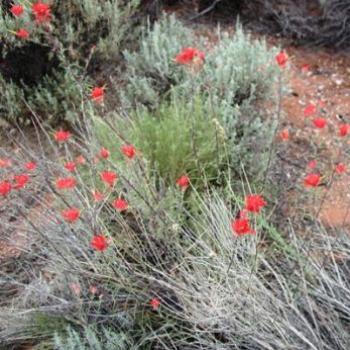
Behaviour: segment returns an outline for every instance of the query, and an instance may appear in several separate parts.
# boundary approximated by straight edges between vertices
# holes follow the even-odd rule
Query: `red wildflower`
[[[76,179],[72,177],[69,177],[65,178],[60,178],[56,180],[56,185],[57,189],[71,189],[75,187],[77,183]]]
[[[282,141],[288,141],[289,139],[289,135],[290,137],[289,130],[287,129],[283,129],[285,130],[280,131],[279,136]]]
[[[345,164],[343,163],[338,163],[335,168],[336,173],[340,174],[346,172],[347,170],[347,168]]]
[[[38,165],[34,162],[28,162],[25,164],[25,168],[30,171],[33,170],[35,170],[37,166]]]
[[[114,200],[112,204],[115,209],[120,212],[124,211],[128,209],[128,202],[125,200],[121,198],[117,198],[119,199]]]
[[[64,142],[68,140],[71,136],[71,133],[69,131],[59,130],[60,131],[56,131],[54,136],[56,141],[59,142]]]
[[[109,171],[102,171],[100,175],[103,182],[107,183],[109,186],[113,186],[116,181],[117,181],[118,177],[118,176],[115,172]]]
[[[76,169],[76,164],[72,161],[70,161],[66,163],[65,164],[64,166],[66,170],[70,172],[74,172]]]
[[[90,243],[91,247],[98,251],[102,251],[101,252],[107,249],[108,247],[108,242],[105,236],[103,235],[94,235]]]
[[[199,61],[204,61],[205,57],[205,54],[202,52],[194,48],[190,47],[186,48],[185,48],[175,57],[175,61],[179,64],[183,64],[185,65],[191,63],[196,59],[201,60]]]
[[[3,196],[7,196],[10,192],[12,188],[11,184],[9,182],[5,181],[1,182],[0,183],[0,195]]]
[[[321,129],[325,127],[327,123],[327,120],[324,118],[317,118],[313,120],[313,123],[315,127]]]
[[[306,176],[304,179],[304,185],[307,187],[317,187],[319,185],[320,181],[320,175],[315,173],[311,173],[307,175]]]
[[[316,167],[317,165],[317,161],[315,160],[313,160],[309,162],[307,166],[308,168],[312,169]]]
[[[6,168],[12,165],[12,161],[9,159],[1,159],[0,157],[0,168]]]
[[[99,156],[104,159],[106,159],[110,156],[110,152],[105,148],[101,148],[100,153],[99,151]]]
[[[150,302],[150,304],[153,310],[156,311],[159,307],[161,303],[160,302],[158,298],[153,298]]]
[[[80,165],[82,165],[86,164],[86,160],[83,155],[79,155],[81,156],[76,157],[76,163]]]
[[[276,61],[281,68],[284,68],[286,66],[286,62],[287,64],[289,58],[285,51],[281,51],[278,55],[277,54],[275,58],[276,60]]]
[[[93,190],[92,193],[95,202],[99,202],[103,200],[104,198],[104,197],[103,193],[100,192],[96,190]]]
[[[61,214],[65,221],[72,223],[79,219],[80,215],[80,211],[76,208],[68,208],[70,209],[63,210],[61,213]]]
[[[176,180],[176,183],[181,189],[186,190],[190,183],[190,178],[188,176],[184,175],[182,176]]]
[[[14,178],[14,183],[15,181],[14,188],[16,189],[20,189],[24,187],[26,187],[25,186],[29,180],[29,176],[26,174],[22,174],[18,175],[15,175]]]
[[[134,146],[130,144],[129,145],[125,145],[121,146],[121,151],[124,155],[130,159],[134,158],[136,154],[136,150]]]
[[[15,34],[18,38],[23,39],[27,39],[29,36],[29,32],[26,30],[22,28],[18,30]]]
[[[340,124],[339,131],[339,136],[343,137],[347,136],[350,131],[350,125],[345,123],[341,125]]]
[[[19,17],[23,14],[24,10],[24,7],[22,5],[18,4],[13,4],[10,9],[10,11],[14,16]]]
[[[252,234],[256,233],[252,230],[250,226],[249,221],[247,218],[236,218],[231,224],[232,229],[237,236],[242,236],[246,234]]]
[[[266,202],[261,195],[247,195],[245,201],[245,209],[250,212],[257,213],[259,213],[262,208],[267,204]]]
[[[42,2],[39,0],[39,1],[33,4],[32,7],[32,11],[34,15],[35,19],[37,23],[42,23],[47,22],[51,20],[51,12],[50,5]]]
[[[103,102],[104,96],[104,87],[94,87],[91,92],[91,99],[96,102]]]
[[[309,104],[304,108],[303,113],[305,117],[308,117],[316,113],[317,109],[316,110],[316,105],[313,104],[311,103]]]

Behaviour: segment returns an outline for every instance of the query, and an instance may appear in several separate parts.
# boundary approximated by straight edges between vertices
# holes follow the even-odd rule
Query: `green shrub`
[[[124,51],[127,68],[126,78],[127,83],[127,93],[123,93],[124,99],[134,103],[149,106],[157,105],[163,96],[168,93],[171,88],[178,88],[184,95],[192,96],[194,92],[201,92],[212,96],[212,100],[223,100],[230,105],[241,104],[244,100],[269,99],[277,76],[278,68],[274,61],[276,50],[267,48],[265,40],[253,40],[243,32],[242,27],[238,25],[234,36],[223,35],[218,31],[220,39],[218,45],[206,54],[206,60],[202,68],[196,72],[186,67],[178,65],[173,58],[186,46],[195,46],[201,50],[201,39],[196,38],[194,34],[172,15],[159,21],[152,27],[149,26],[140,41],[140,49],[134,52]]]
[[[197,97],[189,103],[182,98],[173,98],[170,103],[162,103],[157,111],[152,113],[144,110],[138,112],[130,138],[140,150],[145,158],[150,164],[150,168],[155,170],[167,183],[174,184],[177,178],[185,174],[189,175],[195,186],[201,184],[218,180],[224,167],[226,157],[225,136],[216,124],[212,116],[206,109],[201,98]]]
[[[74,123],[81,115],[81,103],[89,90],[88,78],[78,79],[80,72],[77,68],[67,66],[64,71],[60,70],[53,72],[51,77],[44,77],[41,83],[35,87],[23,85],[20,88],[16,83],[6,81],[0,76],[0,87],[2,90],[0,97],[0,118],[14,125],[26,125],[34,121],[41,121],[52,125],[56,125],[62,121],[66,121]]]
[[[2,41],[0,48],[1,54],[4,58],[4,64],[0,72],[0,82],[2,90],[6,84],[8,91],[3,92],[0,97],[1,111],[0,117],[14,124],[29,120],[28,115],[37,114],[44,120],[55,123],[65,120],[72,121],[80,117],[78,111],[81,107],[82,94],[89,93],[86,84],[88,75],[93,75],[97,66],[102,67],[118,61],[121,51],[125,44],[137,36],[136,22],[132,19],[138,9],[139,0],[126,1],[122,0],[109,0],[105,1],[93,0],[74,0],[68,2],[64,1],[54,2],[52,6],[52,19],[49,25],[37,25],[33,19],[31,12],[31,3],[24,2],[25,11],[21,18],[12,17],[0,7],[0,34]],[[15,32],[24,26],[29,32],[29,39],[21,40],[15,36]],[[25,81],[24,72],[29,75],[33,74],[29,82]],[[36,48],[43,49],[45,56],[40,52]],[[53,70],[46,68],[53,66]]]
[[[173,17],[165,17],[145,32],[140,43],[139,51],[124,53],[127,64],[127,82],[126,91],[121,94],[125,105],[143,105],[150,110],[164,106],[163,101],[170,101],[174,93],[182,98],[181,104],[191,103],[193,96],[200,95],[203,107],[210,119],[218,122],[222,127],[227,138],[227,149],[230,154],[234,172],[241,173],[243,163],[247,174],[257,179],[265,168],[274,129],[274,117],[263,112],[257,105],[275,98],[275,89],[279,70],[274,58],[277,50],[268,48],[265,40],[252,40],[250,36],[244,33],[239,24],[233,37],[218,32],[220,39],[218,45],[208,52],[203,67],[195,70],[188,66],[180,66],[174,62],[174,58],[185,46],[194,46],[196,41],[194,34]],[[164,136],[160,136],[160,125],[158,129],[155,120],[146,117],[143,127],[149,131],[153,126],[159,135],[152,134],[152,138],[169,137],[164,131]],[[161,147],[162,152],[157,153],[157,157],[164,158],[166,148]],[[161,174],[165,173],[164,166],[158,164]],[[156,154],[154,151],[152,158],[155,163]],[[178,130],[179,126],[175,124],[173,130]],[[165,159],[157,161],[164,165]],[[201,50],[200,41],[197,46]],[[153,144],[147,140],[149,146]],[[185,168],[180,166],[179,171]],[[173,168],[172,178],[175,172]],[[144,141],[142,147],[146,146]]]
[[[231,104],[239,104],[248,99],[252,101],[258,99],[265,100],[270,98],[274,88],[274,83],[276,82],[279,69],[274,60],[277,50],[273,48],[270,50],[264,40],[255,40],[251,39],[250,35],[244,33],[241,26],[237,24],[235,33],[232,37],[227,34],[218,33],[220,37],[219,44],[212,52],[208,53],[207,59],[195,85],[205,87],[209,94],[224,100]]]

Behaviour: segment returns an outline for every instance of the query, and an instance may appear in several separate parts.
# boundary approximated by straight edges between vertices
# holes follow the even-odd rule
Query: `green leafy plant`
[[[187,103],[182,99],[173,98],[172,102],[161,104],[158,110],[152,113],[144,110],[138,112],[134,122],[130,137],[146,159],[150,164],[150,168],[155,170],[163,179],[171,184],[175,183],[176,179],[182,175],[186,174],[190,177],[194,184],[215,182],[219,180],[221,172],[225,167],[226,151],[226,138],[218,121],[213,119],[211,114],[205,109],[201,97],[196,97],[192,103]]]

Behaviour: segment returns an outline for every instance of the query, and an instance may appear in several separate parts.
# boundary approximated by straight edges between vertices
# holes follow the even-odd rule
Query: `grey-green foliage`
[[[30,4],[24,2],[25,12],[21,18],[15,18],[7,14],[6,15],[0,6],[0,35],[2,39],[1,54],[5,55],[7,51],[16,48],[20,51],[21,46],[33,44],[47,46],[51,49],[50,55],[56,58],[59,66],[55,74],[51,74],[47,77],[38,77],[37,85],[33,87],[18,86],[4,80],[0,73],[0,85],[1,89],[0,98],[0,119],[6,120],[13,123],[26,122],[32,113],[36,113],[44,120],[56,123],[62,120],[74,121],[79,115],[81,107],[82,93],[86,94],[88,90],[86,83],[87,68],[93,59],[95,65],[102,65],[116,59],[120,54],[122,46],[130,39],[137,35],[138,31],[134,29],[136,23],[132,19],[138,8],[140,0],[109,0],[105,1],[95,0],[73,0],[56,2],[52,6],[52,22],[48,30],[41,26],[35,25],[31,18]],[[23,26],[24,22],[31,35],[28,40],[20,40],[16,37],[14,32]]]
[[[168,92],[172,86],[176,85],[186,80],[186,75],[184,70],[175,63],[175,57],[180,51],[184,47],[190,46],[194,41],[194,35],[192,31],[184,26],[182,23],[173,16],[166,16],[151,26],[150,22],[143,32],[138,51],[132,52],[128,50],[124,51],[127,69],[126,75],[128,82],[126,89],[122,94],[123,101],[136,104],[157,105],[160,101],[161,95]]]
[[[55,31],[55,33],[61,43],[63,49],[69,48],[71,56],[81,58],[85,57],[79,57],[87,44],[96,45],[96,54],[105,59],[109,60],[119,55],[121,46],[132,34],[130,29],[134,24],[131,18],[135,13],[138,8],[140,1],[136,0],[127,1],[123,0],[109,0],[105,1],[93,0],[74,0],[67,2],[59,2],[57,5],[57,11],[62,15],[62,19],[56,21],[57,25]]]
[[[121,332],[117,332],[104,328],[101,330],[97,331],[91,327],[84,328],[83,334],[80,334],[76,331],[71,328],[67,328],[67,330],[64,336],[55,333],[54,340],[54,349],[57,350],[117,350],[131,350],[132,344],[126,334]]]
[[[202,68],[196,72],[183,66],[176,64],[174,58],[184,47],[193,46],[203,50],[203,46],[190,29],[186,28],[174,16],[163,18],[152,27],[148,26],[142,37],[139,50],[135,52],[125,51],[124,55],[127,63],[127,87],[123,97],[130,102],[148,105],[157,105],[164,94],[174,86],[184,94],[192,97],[194,90],[212,95],[214,99],[224,100],[230,104],[240,103],[247,98],[251,101],[256,98],[268,98],[274,84],[278,69],[273,58],[277,50],[268,49],[265,40],[252,40],[250,36],[244,33],[242,27],[238,25],[234,36],[218,34],[220,38],[218,45],[206,54],[206,60]]]
[[[185,47],[192,46],[202,49],[200,42],[196,41],[194,33],[173,16],[163,18],[152,27],[148,27],[142,38],[138,52],[124,52],[127,64],[127,82],[126,91],[122,92],[123,100],[135,105],[141,104],[152,109],[161,105],[164,98],[168,99],[174,90],[177,94],[183,96],[183,102],[190,100],[196,95],[200,94],[208,114],[222,125],[229,140],[230,153],[234,154],[234,164],[236,168],[242,161],[247,166],[246,171],[253,174],[260,172],[264,167],[263,159],[269,147],[273,131],[274,120],[271,116],[267,118],[256,107],[257,102],[272,99],[279,71],[274,59],[277,50],[268,48],[264,40],[254,40],[238,25],[233,36],[219,33],[219,43],[207,53],[203,68],[198,67],[194,68],[177,65],[173,58]]]
[[[227,34],[221,36],[219,43],[215,49],[207,55],[207,59],[202,70],[197,78],[196,84],[203,89],[204,87],[213,95],[230,103],[240,103],[246,99],[257,98],[265,99],[269,97],[278,73],[278,67],[273,60],[276,53],[276,49],[268,49],[265,40],[252,40],[250,35],[244,33],[242,27],[238,24],[233,38]]]
[[[80,114],[81,102],[88,89],[88,78],[79,79],[78,77],[80,70],[72,67],[67,66],[65,71],[55,71],[51,77],[44,77],[41,83],[35,87],[23,86],[21,87],[14,83],[5,81],[0,74],[0,85],[1,89],[0,98],[0,119],[4,120],[12,124],[19,124],[23,125],[27,124],[32,117],[38,118],[46,122],[52,122],[56,123],[61,120],[65,120],[73,122]]]

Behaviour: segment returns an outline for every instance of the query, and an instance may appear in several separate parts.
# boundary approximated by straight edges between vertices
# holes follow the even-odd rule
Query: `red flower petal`
[[[18,4],[15,4],[11,6],[10,11],[14,16],[19,17],[23,14],[24,10],[24,7],[22,5]]]
[[[324,128],[327,124],[327,120],[323,118],[318,118],[313,120],[313,123],[315,127],[320,129]]]
[[[6,181],[2,181],[4,182],[0,182],[0,195],[3,196],[7,196],[10,192],[12,188],[11,183],[10,183]]]
[[[279,138],[283,141],[288,141],[290,136],[289,131],[288,129],[283,129],[285,130],[280,131],[279,136]]]
[[[339,136],[343,137],[347,136],[350,131],[350,125],[345,123],[341,125],[340,124],[339,131]]]
[[[18,38],[23,39],[27,39],[29,36],[29,32],[26,30],[22,28],[18,30],[15,34]]]
[[[35,170],[37,166],[38,165],[34,162],[28,162],[25,164],[25,168],[30,171],[33,170]]]
[[[121,146],[121,151],[126,157],[130,159],[134,158],[136,154],[136,150],[134,146],[134,145],[129,144],[131,145],[125,145]]]
[[[181,189],[186,190],[188,187],[190,183],[190,178],[188,176],[184,175],[182,176],[176,180],[176,183]]]
[[[319,185],[320,181],[320,175],[315,173],[311,173],[307,175],[306,176],[304,179],[304,185],[307,187],[317,187]]]
[[[231,224],[232,229],[237,236],[242,236],[248,234],[252,234],[256,233],[251,229],[249,221],[247,218],[236,218]]]
[[[282,68],[283,68],[286,66],[286,62],[287,64],[289,58],[285,51],[281,51],[275,58],[278,65]]]
[[[101,252],[106,250],[108,247],[108,242],[105,236],[103,235],[94,235],[90,243],[91,247],[96,250]]]
[[[248,195],[245,200],[245,208],[248,212],[259,213],[262,208],[267,204],[266,202],[261,195]]]
[[[104,87],[94,87],[91,92],[91,96],[90,96],[93,101],[98,102],[103,102],[104,96]]]
[[[56,185],[57,189],[71,189],[75,187],[77,183],[76,179],[72,177],[69,177],[65,178],[60,178],[56,180]]]
[[[110,186],[113,186],[117,180],[118,179],[118,175],[114,172],[110,171],[102,171],[100,175],[103,182],[104,182]]]
[[[99,156],[104,159],[105,159],[109,158],[110,154],[110,152],[105,148],[101,148],[100,153],[99,151]]]
[[[175,57],[175,61],[179,64],[183,64],[185,65],[191,63],[196,59],[198,59],[204,62],[205,56],[204,52],[202,52],[194,48],[190,47],[187,48],[185,48]]]
[[[68,162],[67,162],[64,166],[66,170],[70,172],[74,172],[76,169],[76,164],[74,162],[70,161]]]
[[[51,12],[50,5],[47,4],[42,2],[43,1],[38,1],[32,5],[32,11],[34,15],[36,22],[39,23],[49,22],[51,19]]]
[[[150,302],[150,304],[153,310],[156,311],[159,307],[161,303],[160,302],[158,298],[153,298]]]
[[[316,113],[317,109],[316,110],[316,105],[315,105],[311,103],[307,105],[304,109],[303,113],[305,117],[308,117]]]
[[[125,200],[121,198],[117,198],[119,199],[114,200],[112,204],[114,208],[120,212],[124,211],[128,209],[128,202]]]
[[[13,187],[16,189],[20,189],[24,187],[26,187],[25,186],[29,180],[29,176],[26,174],[21,174],[19,175],[15,175],[14,178],[15,183]]]
[[[336,173],[340,174],[346,172],[347,170],[347,168],[345,164],[343,163],[338,163],[335,168]]]
[[[72,223],[79,219],[80,215],[80,211],[76,208],[70,208],[61,212],[61,214],[65,221]]]
[[[71,136],[71,133],[69,131],[59,130],[58,132],[57,130],[54,136],[55,140],[58,142],[64,142],[68,140]]]

